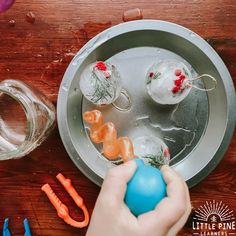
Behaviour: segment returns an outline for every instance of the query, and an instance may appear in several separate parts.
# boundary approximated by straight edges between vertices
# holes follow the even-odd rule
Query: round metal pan
[[[235,126],[235,92],[231,77],[223,62],[211,46],[199,36],[187,28],[168,22],[153,20],[140,20],[121,24],[104,31],[89,41],[76,55],[71,62],[66,71],[60,88],[58,100],[58,122],[60,134],[68,154],[79,169],[96,184],[101,185],[106,172],[113,164],[102,157],[99,146],[95,146],[91,141],[88,134],[88,129],[82,118],[82,113],[96,107],[84,99],[79,88],[79,82],[80,76],[86,66],[98,60],[106,60],[116,65],[121,74],[123,86],[131,96],[132,102],[132,109],[127,112],[121,112],[110,106],[99,108],[104,115],[106,121],[112,121],[116,126],[120,136],[127,135],[133,140],[141,135],[158,136],[169,146],[172,158],[170,164],[186,180],[189,187],[196,185],[212,171],[223,157],[231,140]],[[207,93],[192,89],[187,98],[178,105],[170,106],[157,105],[147,95],[144,82],[147,69],[153,62],[168,58],[177,58],[185,62],[194,73],[199,74],[207,73],[217,78],[217,86],[215,90]],[[199,82],[199,86],[208,86],[207,81]]]

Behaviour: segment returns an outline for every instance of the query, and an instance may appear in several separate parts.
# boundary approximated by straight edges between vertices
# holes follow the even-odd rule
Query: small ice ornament
[[[118,71],[115,66],[110,64],[111,63],[100,61],[96,61],[98,62],[93,63],[86,67],[81,76],[80,81],[80,87],[81,91],[86,98],[86,99],[96,105],[107,105],[112,103],[120,96],[122,87],[121,77]]]
[[[191,85],[190,85],[189,81],[192,77],[191,73],[187,66],[183,62],[173,59],[165,60],[158,63],[154,63],[148,71],[146,77],[146,87],[148,93],[154,101],[160,104],[176,104],[182,101],[189,93],[191,89]]]
[[[134,139],[133,142],[135,153],[137,156],[141,158],[144,162],[153,166],[157,168],[159,168],[163,165],[169,165],[170,159],[170,154],[168,146],[159,138],[155,136],[149,136],[143,135],[145,136],[140,136]]]

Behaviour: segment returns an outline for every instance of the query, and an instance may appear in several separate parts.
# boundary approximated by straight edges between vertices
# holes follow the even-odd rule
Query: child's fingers
[[[167,185],[167,197],[165,198],[157,205],[155,210],[145,214],[139,216],[139,221],[146,225],[145,227],[154,229],[162,225],[163,230],[167,230],[166,231],[178,222],[186,212],[186,205],[188,198],[185,186],[185,182],[179,177],[177,173],[167,166],[164,166],[162,169],[163,176],[165,181]]]
[[[134,173],[137,167],[135,161],[129,161],[124,164],[120,165],[109,170],[104,180],[100,194],[100,196],[104,198],[108,201],[113,201],[113,205],[116,201],[123,203],[124,197],[126,191],[127,183],[130,180]]]
[[[178,232],[182,229],[186,222],[191,212],[192,208],[189,194],[189,190],[186,184],[185,185],[185,186],[187,198],[188,199],[186,203],[186,209],[185,213],[180,219],[168,232],[167,236],[177,235]]]
[[[186,210],[186,205],[188,202],[188,195],[186,191],[186,185],[182,178],[172,169],[168,166],[163,166],[161,170],[163,174],[164,179],[167,185],[167,198],[166,198],[161,202],[157,205],[156,210],[158,212],[164,212],[161,217],[165,217],[168,218],[168,221],[170,225],[172,225],[176,223],[184,214]],[[165,200],[166,202],[163,201]]]
[[[170,167],[166,165],[161,168],[161,169],[163,176],[164,179],[167,185],[167,196],[176,202],[185,202],[188,200],[188,196],[186,194],[186,185],[183,179]]]

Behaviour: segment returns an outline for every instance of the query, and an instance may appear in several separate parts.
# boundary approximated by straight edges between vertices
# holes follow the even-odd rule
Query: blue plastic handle
[[[11,236],[9,229],[9,220],[7,217],[4,221],[3,231],[2,232],[2,236]],[[28,220],[26,219],[28,218],[25,218],[23,224],[24,222],[24,226],[25,232],[24,236],[31,236],[31,234]]]
[[[11,236],[8,226],[9,224],[9,220],[7,217],[4,221],[3,232],[2,231],[2,236]]]
[[[24,220],[24,226],[25,232],[24,236],[31,236],[30,228],[29,223],[26,217]]]

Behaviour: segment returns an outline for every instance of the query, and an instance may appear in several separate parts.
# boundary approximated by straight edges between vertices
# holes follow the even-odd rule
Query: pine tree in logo
[[[199,221],[208,222],[225,222],[235,220],[234,214],[233,210],[230,210],[227,205],[223,204],[222,201],[218,202],[217,202],[215,200],[208,202],[208,201],[203,205],[202,205],[196,210],[195,211],[195,217],[192,218]]]
[[[210,222],[217,222],[217,217],[214,215],[213,215],[210,220],[212,221]]]

